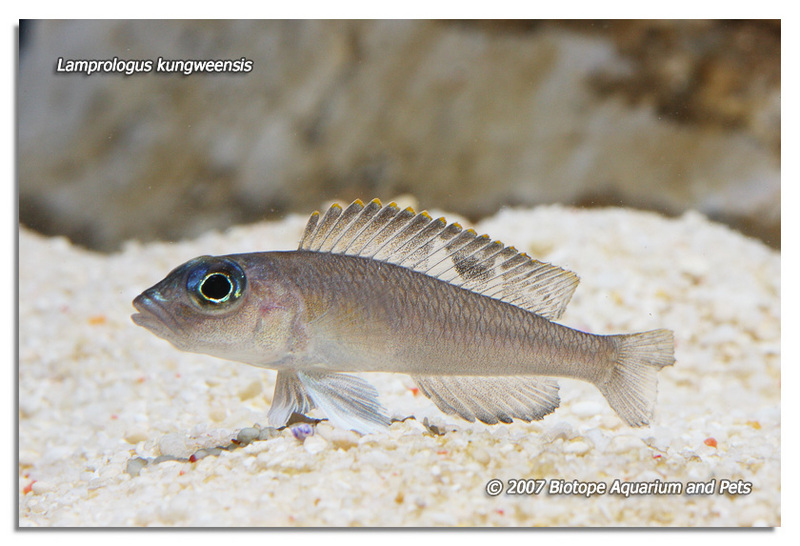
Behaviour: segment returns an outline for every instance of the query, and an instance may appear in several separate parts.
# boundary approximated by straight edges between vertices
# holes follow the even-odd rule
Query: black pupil
[[[203,281],[200,287],[201,293],[207,298],[213,300],[222,300],[230,294],[232,287],[231,283],[228,277],[222,274],[212,274]]]

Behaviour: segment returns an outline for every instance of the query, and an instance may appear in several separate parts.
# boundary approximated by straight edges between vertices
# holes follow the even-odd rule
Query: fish
[[[390,372],[410,375],[420,391],[444,413],[488,424],[540,420],[560,406],[558,378],[574,378],[594,384],[622,420],[631,427],[647,426],[653,417],[657,393],[657,372],[675,362],[673,332],[664,328],[632,334],[595,335],[557,323],[580,281],[574,272],[531,258],[525,253],[453,222],[375,199],[366,204],[358,199],[346,207],[334,203],[323,215],[315,211],[309,219],[297,250],[196,257],[180,266],[134,299],[132,320],[180,350],[210,355],[277,371],[274,395],[267,417],[272,426],[285,426],[293,413],[304,414],[318,407],[334,425],[364,434],[379,432],[391,423],[375,387],[355,373]]]

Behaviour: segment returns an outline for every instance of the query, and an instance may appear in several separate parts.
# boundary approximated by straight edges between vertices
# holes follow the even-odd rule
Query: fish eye
[[[218,302],[222,302],[228,299],[233,291],[233,285],[229,276],[224,273],[213,273],[206,276],[201,282],[199,288],[201,294],[208,300]]]
[[[232,260],[221,258],[211,258],[203,261],[190,270],[187,280],[187,288],[197,304],[204,309],[226,309],[240,298],[244,292],[246,282],[243,270]]]

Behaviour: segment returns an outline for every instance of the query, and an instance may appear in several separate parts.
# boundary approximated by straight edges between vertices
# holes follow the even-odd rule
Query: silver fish
[[[658,370],[674,363],[672,331],[662,329],[636,334],[592,335],[557,324],[579,281],[574,273],[536,260],[470,229],[390,204],[384,207],[377,198],[366,205],[358,199],[345,209],[333,204],[321,219],[317,211],[311,216],[297,251],[198,257],[180,266],[135,299],[133,321],[184,351],[207,354],[279,371],[268,419],[273,426],[284,426],[293,412],[304,413],[319,407],[334,424],[363,433],[379,430],[390,422],[374,388],[363,379],[341,372],[393,372],[410,374],[420,390],[444,412],[490,424],[541,419],[560,405],[556,376],[580,379],[595,384],[619,416],[630,426],[649,425],[656,399]]]

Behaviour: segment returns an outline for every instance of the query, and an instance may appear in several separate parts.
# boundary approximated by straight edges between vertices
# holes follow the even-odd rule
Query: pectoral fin
[[[495,424],[499,422],[509,423],[516,419],[526,421],[539,420],[556,409],[560,402],[557,382],[552,378],[534,376],[518,377],[448,376],[413,376],[421,392],[430,398],[445,413],[457,415],[473,423],[477,419],[488,424]]]
[[[390,424],[390,420],[384,413],[384,409],[378,400],[378,392],[372,385],[357,377],[345,374],[304,371],[295,375],[304,388],[304,391],[314,404],[322,410],[333,424],[348,429],[363,433],[377,432]]]

